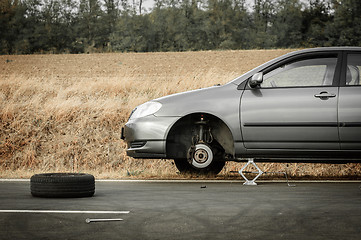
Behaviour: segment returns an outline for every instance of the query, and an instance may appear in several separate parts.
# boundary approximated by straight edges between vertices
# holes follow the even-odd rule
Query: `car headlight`
[[[162,107],[162,104],[158,102],[147,102],[141,105],[140,105],[133,110],[130,116],[130,119],[134,119],[143,117],[154,114],[155,113]]]

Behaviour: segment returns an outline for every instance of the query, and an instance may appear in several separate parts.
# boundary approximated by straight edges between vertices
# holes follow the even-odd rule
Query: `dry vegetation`
[[[134,160],[126,156],[124,143],[120,138],[120,130],[134,107],[148,100],[173,93],[225,83],[264,62],[273,58],[284,54],[291,50],[251,50],[247,51],[223,51],[168,53],[131,53],[72,55],[42,55],[0,56],[0,177],[28,177],[35,173],[64,171],[89,172],[100,178],[140,178],[180,178],[171,161],[161,160]],[[335,165],[287,164],[264,164],[263,168],[268,171],[279,170],[286,170],[294,177],[309,175],[315,177],[357,177],[361,176],[361,169],[359,164]],[[239,177],[228,173],[229,171],[240,170],[240,163],[228,163],[219,178]]]

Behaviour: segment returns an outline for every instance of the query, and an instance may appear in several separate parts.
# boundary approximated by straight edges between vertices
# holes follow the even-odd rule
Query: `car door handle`
[[[320,92],[319,94],[314,95],[314,97],[322,99],[331,98],[336,97],[336,94],[326,92],[325,90],[324,92]]]

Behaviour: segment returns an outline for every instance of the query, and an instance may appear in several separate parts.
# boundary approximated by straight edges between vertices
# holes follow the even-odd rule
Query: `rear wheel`
[[[202,175],[213,174],[217,174],[224,168],[225,162],[217,158],[217,154],[216,150],[209,145],[204,143],[199,143],[189,149],[188,154],[188,159],[175,159],[174,161],[177,168],[181,173],[202,174]]]

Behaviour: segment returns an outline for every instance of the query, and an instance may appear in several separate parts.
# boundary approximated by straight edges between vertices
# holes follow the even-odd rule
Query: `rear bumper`
[[[136,158],[166,158],[166,139],[168,131],[179,118],[180,117],[157,117],[152,115],[145,117],[128,121],[122,129],[122,139],[126,141],[127,145],[127,155]]]

